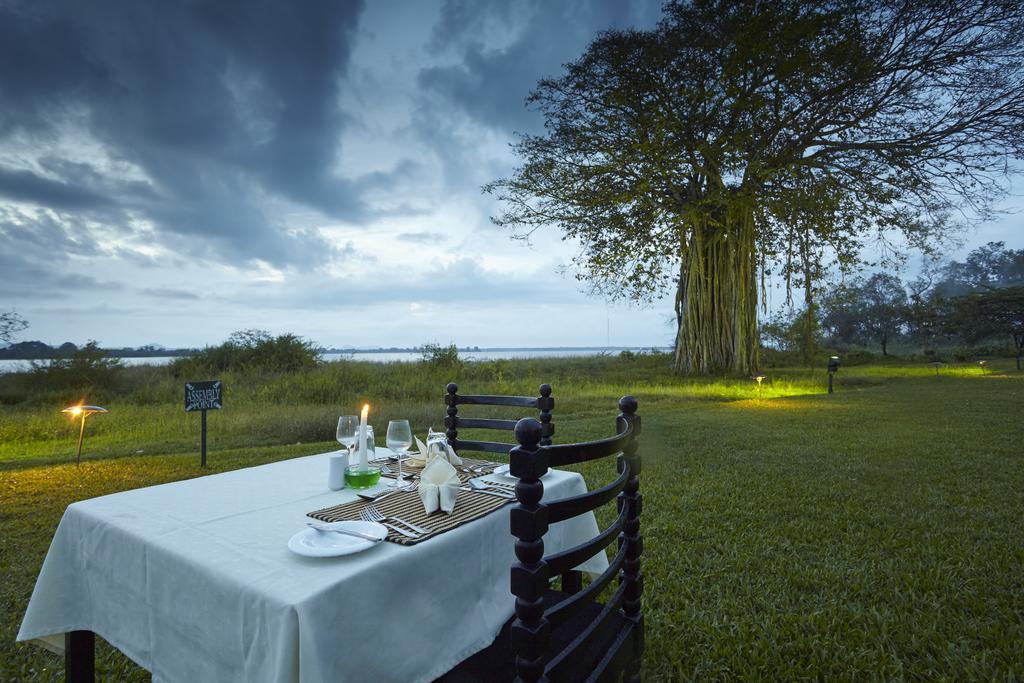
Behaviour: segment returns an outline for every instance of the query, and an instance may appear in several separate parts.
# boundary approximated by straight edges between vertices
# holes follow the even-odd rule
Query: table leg
[[[83,630],[69,632],[65,634],[65,679],[67,683],[93,683],[95,679],[95,634],[91,631]]]

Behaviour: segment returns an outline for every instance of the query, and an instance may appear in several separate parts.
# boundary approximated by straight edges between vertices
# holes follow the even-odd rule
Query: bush
[[[462,362],[459,356],[457,348],[455,344],[444,346],[432,343],[422,345],[419,350],[423,362],[434,367],[447,368],[454,368],[459,366]]]
[[[31,371],[26,376],[36,391],[49,392],[96,392],[110,388],[123,366],[119,359],[107,357],[96,341],[92,340],[68,356],[44,361],[31,361]]]
[[[206,348],[188,357],[175,360],[171,365],[171,370],[175,377],[195,374],[253,370],[275,372],[295,372],[314,368],[321,362],[320,349],[315,343],[291,334],[284,334],[274,337],[264,330],[245,330],[233,333],[225,342],[217,346]]]

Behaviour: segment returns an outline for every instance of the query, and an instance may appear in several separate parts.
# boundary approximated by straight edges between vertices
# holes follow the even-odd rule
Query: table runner
[[[308,516],[324,522],[359,519],[359,512],[371,503],[385,516],[396,516],[419,526],[432,530],[428,533],[412,538],[388,529],[387,541],[408,546],[417,544],[477,519],[515,501],[480,492],[459,490],[453,513],[438,511],[429,515],[425,513],[422,501],[417,491],[403,491],[389,495],[378,501],[368,501],[358,500],[310,512]]]
[[[384,542],[365,552],[338,558],[304,558],[287,551],[287,539],[305,527],[306,512],[354,499],[355,492],[327,490],[328,453],[109,495],[76,503],[67,508],[50,546],[16,640],[26,641],[80,629],[92,630],[152,673],[155,683],[213,681],[220,683],[307,683],[361,681],[413,683],[431,681],[490,643],[513,609],[508,570],[516,560],[506,507],[411,548]],[[570,548],[599,532],[593,515],[587,515],[553,524],[544,539],[548,553]],[[543,478],[546,501],[577,495],[587,490],[580,474],[553,470]],[[598,574],[608,565],[601,553],[580,568]],[[401,643],[401,656],[393,656],[392,648],[364,650],[376,643]]]
[[[490,461],[486,461],[469,458],[462,458],[462,465],[454,467],[461,483],[465,484],[471,479],[492,474],[496,468],[501,466]],[[369,461],[374,465],[387,467],[389,471],[381,474],[382,478],[396,479],[398,467],[395,461],[386,458]],[[403,462],[403,476],[410,479],[417,478],[426,466],[416,466]],[[465,471],[472,468],[477,471]]]

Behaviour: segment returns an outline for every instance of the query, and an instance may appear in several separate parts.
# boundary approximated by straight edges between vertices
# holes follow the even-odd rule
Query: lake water
[[[534,349],[515,349],[484,351],[459,351],[459,358],[470,361],[481,361],[501,359],[555,357],[576,357],[595,356],[603,353],[615,355],[626,349],[634,352],[649,351],[651,347],[610,347],[602,349],[586,348]],[[385,363],[390,362],[417,362],[423,357],[417,352],[359,352],[354,354],[329,353],[322,355],[326,361],[353,360]],[[123,362],[128,366],[145,365],[164,365],[170,363],[175,357],[154,356],[142,358],[122,358]],[[24,360],[16,360],[0,359],[0,374],[28,370],[31,362]],[[671,349],[662,348],[663,352]]]

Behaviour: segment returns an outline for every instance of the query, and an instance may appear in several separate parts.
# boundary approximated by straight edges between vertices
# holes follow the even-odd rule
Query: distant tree
[[[803,261],[820,261],[826,244],[836,255],[850,253],[865,235],[902,235],[913,245],[927,247],[958,210],[984,212],[1004,191],[1013,160],[1024,157],[1024,4],[1004,0],[933,2],[917,0],[674,0],[665,5],[664,18],[654,30],[604,31],[559,77],[542,80],[526,100],[545,117],[544,134],[522,136],[514,148],[522,163],[511,176],[484,186],[504,202],[504,211],[493,219],[524,239],[541,226],[555,226],[582,247],[575,260],[579,277],[604,294],[648,301],[674,291],[677,330],[675,368],[685,373],[750,372],[756,366],[758,271],[785,260],[814,277]]]
[[[1010,286],[1024,286],[1024,249],[1018,250],[1007,249],[1004,242],[991,242],[970,252],[963,262],[953,261],[947,264],[941,271],[941,278],[934,287],[936,294],[947,297],[959,296],[987,288]]]
[[[799,353],[801,360],[810,368],[813,364],[815,356],[822,343],[820,325],[816,314],[817,308],[815,304],[810,315],[806,307],[793,310],[779,311],[770,316],[759,325],[761,343],[762,347],[774,348],[783,351]]]
[[[0,343],[10,343],[13,339],[15,334],[28,328],[29,324],[19,315],[11,310],[6,312],[0,312]]]
[[[1024,286],[1013,287],[989,288],[961,297],[957,302],[955,313],[951,318],[951,324],[959,328],[959,332],[970,342],[977,342],[989,338],[1009,335],[1013,340],[1015,349],[1017,370],[1021,369],[1022,353],[1024,353]]]
[[[884,355],[888,355],[888,344],[901,333],[907,319],[907,295],[901,280],[892,274],[877,273],[865,280],[859,276],[827,297],[824,304],[823,325],[833,338],[849,343],[860,344],[878,343]]]
[[[872,338],[880,344],[883,355],[887,355],[887,348],[890,341],[899,335],[906,319],[907,295],[902,283],[898,277],[883,273],[878,273],[871,276],[864,284],[861,290],[863,301],[861,325],[868,337]]]
[[[855,281],[826,289],[821,299],[819,310],[822,332],[832,344],[840,347],[865,343],[863,331],[860,325],[860,315],[861,301],[857,290],[859,281]]]

